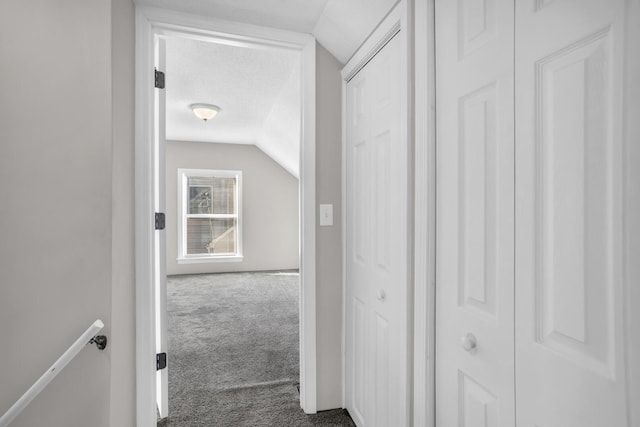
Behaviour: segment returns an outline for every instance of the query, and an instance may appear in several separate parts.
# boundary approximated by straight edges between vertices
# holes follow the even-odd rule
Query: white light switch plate
[[[320,226],[332,226],[333,224],[333,205],[331,204],[320,204]]]

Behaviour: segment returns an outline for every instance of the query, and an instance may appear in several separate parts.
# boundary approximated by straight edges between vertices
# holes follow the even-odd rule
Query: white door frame
[[[209,18],[160,9],[136,6],[135,103],[135,237],[136,275],[136,371],[137,427],[151,427],[156,425],[155,380],[155,326],[154,307],[155,293],[152,281],[154,193],[153,178],[155,170],[153,140],[154,38],[161,35],[173,34],[200,40],[214,40],[237,46],[259,46],[263,48],[287,48],[300,51],[302,60],[301,106],[302,112],[299,195],[300,199],[300,397],[301,408],[307,413],[315,413],[317,409],[316,350],[315,249],[315,92],[315,38],[311,35]]]
[[[413,22],[414,34],[414,178],[414,277],[413,390],[413,425],[417,427],[435,427],[435,247],[436,195],[435,78],[435,0],[414,0]]]

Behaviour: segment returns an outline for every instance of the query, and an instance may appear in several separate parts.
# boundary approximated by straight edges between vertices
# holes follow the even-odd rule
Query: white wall
[[[2,273],[0,295],[0,414],[4,412],[97,317],[107,325],[103,333],[111,337],[112,224],[112,40],[111,1],[97,0],[3,0],[0,4],[0,176],[0,269]],[[86,348],[14,422],[11,427],[32,426],[107,427],[110,418],[111,346],[101,352],[93,346]]]
[[[110,427],[135,427],[136,402],[135,385],[135,270],[134,247],[134,104],[134,8],[132,0],[112,0],[112,93],[113,135],[111,168],[112,172],[112,248],[111,331],[109,338],[109,346],[111,355]]]
[[[317,45],[316,66],[316,194],[317,204],[333,204],[334,227],[316,227],[316,296],[317,330],[318,410],[323,410],[341,407],[341,370],[342,298],[342,259],[341,188],[341,72],[342,65],[323,46]]]
[[[298,180],[254,145],[224,144],[197,142],[169,141],[166,145],[166,198],[167,274],[185,274],[242,271],[251,271],[297,269],[299,264]],[[225,170],[242,170],[242,217],[243,253],[244,259],[240,262],[216,262],[185,264],[179,264],[176,260],[177,256],[178,204],[177,198],[178,178],[177,172],[178,168]]]

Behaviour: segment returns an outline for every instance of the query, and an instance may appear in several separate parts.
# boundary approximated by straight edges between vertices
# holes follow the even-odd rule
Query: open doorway
[[[304,415],[299,406],[299,218],[300,84],[300,52],[294,49],[230,45],[216,41],[167,36],[165,73],[166,117],[165,167],[166,199],[166,285],[168,360],[168,417],[157,425],[164,426],[201,425],[284,425],[300,422]],[[205,121],[195,115],[190,105],[216,104],[218,115]]]
[[[174,37],[262,51],[277,49],[284,49],[295,52],[298,56],[297,64],[299,73],[298,96],[300,111],[298,116],[300,149],[297,160],[293,165],[299,172],[298,209],[299,231],[298,260],[300,271],[299,300],[300,338],[300,405],[306,413],[316,413],[315,295],[315,41],[311,36],[232,23],[206,22],[194,17],[192,22],[185,23],[185,17],[181,17],[178,25],[175,15],[159,10],[138,9],[137,17],[138,39],[138,52],[149,52],[138,56],[137,79],[137,142],[136,161],[137,185],[136,197],[137,209],[137,337],[138,426],[156,425],[156,366],[147,362],[156,358],[156,325],[162,325],[162,310],[158,310],[154,301],[161,300],[162,292],[153,285],[155,276],[164,269],[166,261],[160,256],[154,256],[158,231],[148,229],[148,215],[154,217],[156,203],[148,195],[158,194],[152,177],[165,174],[158,160],[164,156],[163,145],[157,143],[160,126],[155,126],[162,118],[151,114],[157,102],[153,81],[141,69],[153,70],[154,58],[158,58],[158,41]],[[171,370],[171,354],[167,358]]]

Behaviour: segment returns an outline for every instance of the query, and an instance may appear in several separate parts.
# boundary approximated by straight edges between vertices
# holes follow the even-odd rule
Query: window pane
[[[188,189],[188,214],[236,214],[235,200],[236,182],[236,177],[206,177],[190,176],[187,183]]]
[[[237,252],[236,247],[236,225],[237,219],[219,219],[197,218],[189,218],[187,221],[187,237],[186,252],[188,255],[195,254],[234,254]]]

